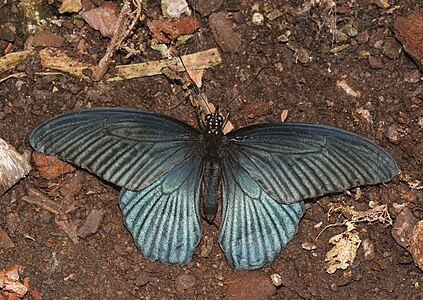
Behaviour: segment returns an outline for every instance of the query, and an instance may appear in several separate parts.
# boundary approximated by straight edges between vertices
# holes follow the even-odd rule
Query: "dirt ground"
[[[329,275],[325,269],[325,255],[333,246],[328,242],[331,237],[346,230],[344,226],[332,226],[319,234],[326,225],[345,219],[337,215],[327,218],[331,206],[342,202],[359,210],[369,210],[369,203],[386,204],[394,222],[398,214],[398,205],[405,203],[417,220],[423,219],[423,190],[413,188],[407,181],[423,180],[423,84],[421,71],[395,38],[392,27],[395,18],[423,8],[421,0],[394,0],[388,1],[356,0],[329,1],[248,1],[225,1],[218,11],[226,12],[235,32],[241,37],[241,46],[234,52],[221,52],[222,63],[204,72],[202,92],[213,102],[224,108],[236,128],[255,123],[280,121],[282,110],[288,110],[287,121],[326,124],[352,131],[371,139],[386,149],[397,161],[402,174],[388,184],[361,188],[361,197],[357,200],[358,191],[328,196],[308,201],[306,213],[300,224],[299,232],[272,264],[260,270],[247,272],[234,271],[227,264],[217,242],[218,229],[202,220],[203,238],[194,255],[192,263],[186,266],[166,265],[146,260],[137,249],[123,223],[117,200],[119,189],[82,170],[50,180],[45,179],[35,170],[0,198],[0,225],[14,243],[12,248],[0,250],[0,271],[12,265],[19,265],[20,277],[29,277],[31,289],[40,292],[26,295],[26,299],[83,299],[221,299],[246,299],[256,297],[254,293],[265,287],[256,298],[290,299],[423,299],[423,277],[408,251],[397,243],[391,234],[392,226],[378,221],[357,223],[357,233],[372,247],[360,247],[352,266]],[[25,72],[26,76],[0,81],[0,137],[28,156],[32,151],[28,143],[29,132],[49,117],[78,108],[116,106],[135,108],[163,113],[196,125],[195,110],[177,85],[161,75],[114,82],[92,82],[68,74],[46,73],[38,58],[23,60],[16,68],[0,74],[0,78],[19,72]],[[42,18],[61,20],[61,27],[50,23],[46,28],[64,40],[57,48],[75,58],[95,65],[104,54],[110,39],[103,37],[74,13],[58,13],[59,1],[39,1]],[[74,204],[67,216],[78,227],[82,226],[92,210],[102,212],[101,222],[95,233],[73,242],[57,223],[53,213],[21,200],[30,189],[40,190],[52,200]],[[28,36],[21,11],[21,2],[9,0],[0,4],[0,25],[16,28],[11,37],[1,37],[0,55],[24,50]],[[161,17],[160,2],[148,1],[148,8],[142,13],[146,18],[135,27],[144,39],[132,40],[135,46],[143,45],[144,50],[125,59],[126,51],[117,51],[110,73],[114,65],[145,62],[160,59],[160,54],[150,48],[151,38],[145,22]],[[201,18],[201,27],[190,40],[174,49],[182,55],[217,47],[206,17]],[[267,284],[272,273],[281,275],[281,284],[276,288]],[[256,11],[264,15],[264,24],[254,24],[251,19]],[[270,19],[267,14],[280,11],[280,16]],[[99,6],[103,1],[91,1],[89,7]]]

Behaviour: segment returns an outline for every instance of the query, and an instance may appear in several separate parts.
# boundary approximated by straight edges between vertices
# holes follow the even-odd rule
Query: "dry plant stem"
[[[114,53],[116,49],[120,48],[124,39],[129,35],[139,18],[141,13],[141,4],[140,0],[134,0],[137,7],[134,18],[132,16],[132,21],[128,28],[126,28],[128,21],[131,17],[130,4],[128,0],[125,0],[117,21],[115,31],[104,56],[100,61],[94,75],[94,80],[97,81],[101,80],[105,75],[110,64]]]
[[[176,72],[180,72],[188,70],[199,70],[212,67],[221,63],[222,59],[216,47],[208,50],[182,56],[184,63],[182,65],[180,58],[167,59],[138,64],[124,65],[116,66],[116,77],[109,78],[107,81],[116,81],[162,74],[162,70],[165,68],[169,68]]]
[[[74,243],[77,244],[78,242],[77,230],[77,226],[69,219],[66,213],[66,208],[62,205],[57,202],[50,199],[39,191],[33,188],[29,188],[27,195],[20,198],[25,202],[35,205],[52,213],[55,215],[55,221]]]

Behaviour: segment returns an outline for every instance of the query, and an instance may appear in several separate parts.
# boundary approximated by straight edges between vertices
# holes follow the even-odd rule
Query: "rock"
[[[103,216],[103,212],[101,210],[93,209],[89,214],[84,224],[79,228],[78,232],[78,236],[82,238],[84,238],[88,236],[97,232],[101,221]]]
[[[384,55],[390,59],[396,59],[400,57],[402,51],[402,47],[400,43],[398,43],[395,39],[391,38],[386,41],[385,42],[382,50]]]
[[[7,250],[12,248],[15,246],[13,242],[7,233],[0,227],[0,255],[2,252],[2,250]]]
[[[209,21],[209,26],[213,34],[214,39],[223,52],[236,52],[241,44],[241,35],[237,33],[233,30],[233,25],[232,21],[228,20],[225,12],[221,12],[217,13],[210,14]]]
[[[359,44],[363,44],[368,42],[369,40],[369,35],[368,30],[364,30],[364,31],[359,33],[357,37],[357,43]]]
[[[192,5],[193,9],[196,11],[203,17],[209,16],[212,13],[218,11],[223,3],[223,0],[196,0]]]
[[[399,141],[399,137],[398,126],[397,124],[393,124],[388,127],[387,128],[385,134],[389,141],[395,144],[397,144]]]
[[[280,275],[276,273],[275,273],[270,276],[270,277],[272,281],[273,284],[277,287],[281,286],[283,283],[283,281],[281,275]]]
[[[224,292],[225,294],[224,299],[231,300],[237,300],[246,299],[253,300],[266,299],[270,298],[276,294],[277,290],[271,279],[267,276],[256,272],[234,272],[226,279]]]
[[[420,220],[414,227],[410,242],[409,252],[410,252],[413,258],[415,264],[422,270],[423,270],[423,220]]]
[[[363,240],[362,244],[364,252],[364,256],[365,260],[370,261],[375,259],[375,252],[374,245],[373,241],[367,238]]]
[[[13,43],[15,40],[16,31],[16,27],[11,23],[0,24],[0,40],[2,40]]]
[[[259,13],[260,12],[255,12],[252,17],[252,23],[256,25],[263,25],[264,23],[264,18],[263,14]]]
[[[42,31],[38,32],[34,35],[33,43],[34,48],[35,47],[39,46],[46,47],[51,47],[58,48],[62,47],[63,44],[65,40],[64,38],[47,30]]]
[[[396,38],[401,42],[403,46],[405,51],[413,58],[421,70],[423,71],[423,34],[421,34],[423,21],[423,10],[415,10],[406,16],[402,17],[397,17],[394,22],[393,26]]]
[[[407,71],[406,71],[404,75],[404,81],[408,83],[417,83],[421,81],[423,77],[422,71],[421,73],[419,70],[420,69],[415,69]]]
[[[379,56],[369,56],[368,59],[370,66],[373,69],[382,69],[384,66],[384,64],[381,57]]]
[[[182,288],[183,290],[188,289],[194,286],[196,281],[196,278],[193,276],[185,274],[181,275],[176,278],[176,284]]]
[[[409,208],[405,206],[405,208],[401,210],[394,223],[391,233],[396,242],[401,246],[405,248],[409,247],[410,241],[410,237],[411,239],[413,233],[413,229],[416,224],[417,220],[416,219]]]
[[[188,4],[185,0],[165,0],[167,1],[162,1],[161,5],[162,7],[162,12],[165,17],[175,18],[179,18],[184,14],[188,15],[190,14],[190,10]]]

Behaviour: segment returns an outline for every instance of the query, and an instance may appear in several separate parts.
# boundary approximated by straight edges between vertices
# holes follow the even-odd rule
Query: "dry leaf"
[[[116,4],[112,2],[107,2],[99,7],[86,12],[82,13],[82,16],[87,23],[93,28],[100,31],[103,37],[112,37],[115,31],[118,18],[120,10]]]
[[[0,288],[4,291],[12,293],[17,297],[19,298],[23,298],[28,291],[27,287],[24,286],[19,280],[19,266],[15,265],[9,267],[4,270],[0,271]],[[0,299],[2,299],[1,294],[0,295]],[[14,298],[9,298],[12,299]]]
[[[191,34],[195,32],[201,25],[198,19],[190,16],[185,16],[178,19],[174,19],[165,21],[159,20],[152,20],[146,23],[153,35],[154,40],[159,43],[167,43],[182,35]]]
[[[345,232],[339,234],[332,237],[329,241],[329,243],[335,246],[327,253],[325,258],[326,266],[326,271],[330,274],[334,273],[338,269],[345,269],[352,264],[356,256],[359,247],[361,243],[361,240],[357,232],[352,230],[353,227],[350,226]]]
[[[28,174],[31,169],[31,166],[25,158],[21,155],[10,145],[0,138],[0,196],[9,189],[23,177]]]

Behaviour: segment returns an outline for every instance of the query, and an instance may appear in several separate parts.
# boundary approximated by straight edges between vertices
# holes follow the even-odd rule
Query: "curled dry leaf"
[[[28,174],[31,169],[31,166],[25,158],[21,155],[10,145],[0,138],[0,196],[4,193],[15,184],[23,177]]]
[[[86,12],[82,13],[82,16],[87,23],[93,28],[100,31],[103,37],[112,37],[115,31],[118,18],[120,10],[116,4],[112,2],[106,2],[97,8],[95,8]]]

